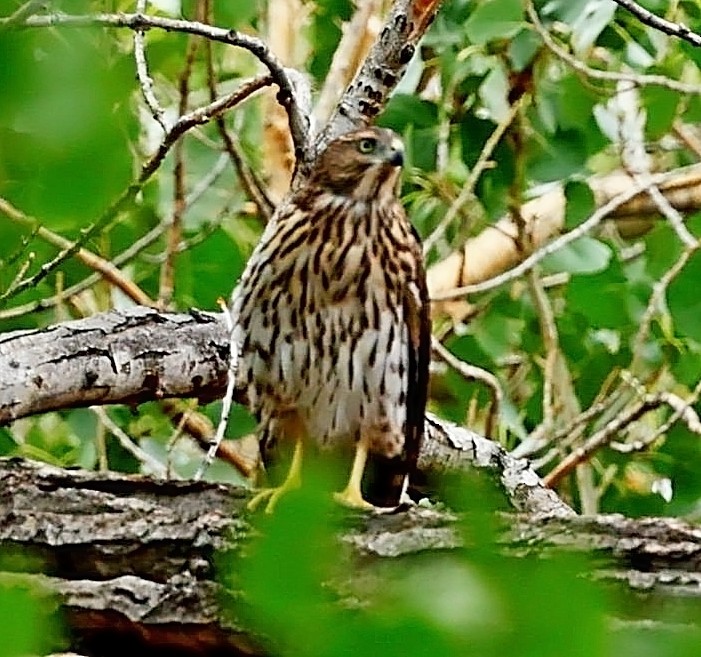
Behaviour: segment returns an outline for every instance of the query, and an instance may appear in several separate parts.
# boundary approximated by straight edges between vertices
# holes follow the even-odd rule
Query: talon
[[[367,444],[362,438],[357,445],[353,464],[350,477],[347,486],[343,491],[334,494],[334,499],[338,502],[346,507],[363,510],[375,510],[375,507],[364,499],[361,492],[361,483],[364,469],[367,457]]]
[[[252,512],[267,498],[271,498],[276,490],[275,488],[267,488],[260,491],[248,502],[247,506],[247,510]],[[266,506],[266,513],[268,509]],[[269,507],[270,501],[268,505]]]
[[[356,488],[349,486],[342,491],[334,493],[334,500],[342,505],[350,508],[364,510],[368,511],[377,509],[373,505],[365,500]]]
[[[251,499],[247,505],[247,509],[253,512],[266,498],[270,498],[265,508],[265,514],[272,514],[280,498],[286,493],[299,487],[299,485],[292,482],[284,482],[286,483],[278,487],[264,489],[260,491]]]
[[[294,490],[300,487],[301,482],[302,443],[299,440],[295,446],[292,463],[285,481],[278,487],[265,488],[261,490],[248,502],[247,507],[248,511],[255,511],[262,501],[269,498],[268,502],[265,509],[265,514],[272,514],[280,498],[289,491]]]

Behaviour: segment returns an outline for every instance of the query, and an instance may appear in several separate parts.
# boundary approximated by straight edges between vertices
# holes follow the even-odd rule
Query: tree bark
[[[240,553],[251,535],[251,517],[245,512],[246,489],[202,482],[158,481],[142,477],[68,470],[17,459],[0,459],[0,544],[5,552],[38,555],[44,575],[27,565],[16,567],[20,572],[0,574],[0,581],[28,578],[57,593],[71,629],[75,648],[88,654],[124,654],[125,650],[173,655],[263,655],[260,639],[235,613],[220,614],[220,600],[241,600],[241,591],[225,590],[215,579],[214,554],[225,552]],[[596,556],[596,567],[583,574],[626,588],[634,596],[673,598],[691,606],[701,595],[701,530],[675,519],[655,518],[635,520],[616,515],[585,517],[559,513],[507,515],[501,544],[505,557],[559,549]],[[406,569],[416,566],[410,555],[434,550],[447,555],[462,548],[458,515],[429,508],[415,507],[393,514],[351,516],[351,527],[339,536],[339,557],[352,565],[354,576],[362,580],[380,571],[387,559],[403,559]],[[343,583],[329,583],[341,603],[347,592]]]
[[[195,397],[204,402],[224,395],[228,369],[229,335],[222,315],[192,311],[188,314],[160,313],[150,308],[136,307],[126,311],[113,311],[87,318],[29,331],[17,331],[0,335],[0,426],[33,414],[73,407],[100,404],[133,404],[150,400],[177,397]],[[573,512],[554,493],[546,488],[526,461],[512,458],[498,445],[472,432],[428,415],[426,435],[418,466],[428,478],[442,477],[448,470],[463,470],[475,464],[495,471],[508,498],[518,511],[568,514]]]

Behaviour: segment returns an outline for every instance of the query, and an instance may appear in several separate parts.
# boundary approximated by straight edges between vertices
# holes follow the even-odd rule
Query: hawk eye
[[[372,138],[363,138],[358,143],[358,149],[360,153],[365,154],[369,154],[373,153],[376,149],[377,145],[377,141]]]

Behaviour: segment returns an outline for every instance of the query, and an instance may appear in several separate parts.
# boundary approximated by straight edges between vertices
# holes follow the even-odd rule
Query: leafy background
[[[504,391],[497,438],[508,448],[528,453],[544,475],[571,451],[646,394],[665,392],[689,399],[701,373],[700,255],[693,249],[653,309],[647,335],[635,342],[654,288],[681,256],[685,247],[667,220],[644,218],[633,232],[614,222],[546,258],[533,275],[472,298],[469,311],[461,316],[436,314],[434,328],[453,355],[496,374]],[[519,104],[470,196],[426,256],[432,265],[555,181],[565,186],[567,230],[581,224],[595,207],[587,179],[627,166],[613,104],[618,84],[576,71],[546,47],[520,0],[446,0],[409,70],[378,122],[402,134],[408,151],[401,195],[421,235],[430,237],[464,188],[490,136]],[[317,499],[303,491],[271,521],[248,570],[254,622],[280,638],[279,654],[354,655],[382,642],[385,654],[398,654],[409,641],[415,653],[554,655],[691,655],[696,644],[683,633],[611,631],[610,616],[635,616],[634,605],[575,576],[578,569],[564,557],[532,562],[499,557],[493,548],[491,520],[468,514],[465,526],[476,546],[456,557],[426,561],[410,581],[390,572],[391,588],[373,602],[371,613],[329,611],[321,584],[325,565],[334,566],[329,525]],[[18,294],[12,285],[55,257],[57,250],[36,232],[40,225],[72,240],[103,213],[138,175],[139,167],[158,145],[160,133],[144,108],[135,79],[131,34],[126,31],[47,29],[0,32],[0,195],[25,215],[24,221],[0,213],[0,331],[37,327],[132,303],[102,281],[65,300],[56,296],[93,273],[74,258]],[[692,422],[678,422],[656,436],[672,412],[663,404],[614,436],[616,443],[650,442],[646,449],[623,452],[605,446],[559,485],[560,493],[579,510],[698,517],[701,507],[701,442]],[[182,250],[177,256],[172,307],[215,309],[218,296],[228,296],[264,224],[229,164],[185,212]],[[598,70],[659,75],[699,86],[699,50],[646,27],[608,0],[552,0],[534,3],[547,31],[575,58]],[[79,409],[22,420],[0,430],[0,454],[37,458],[61,465],[135,472],[149,469],[122,448],[91,409]],[[160,227],[159,238],[120,265],[122,274],[156,299],[175,193],[173,152],[131,205],[84,245],[109,260]],[[661,85],[641,84],[637,92],[638,139],[654,171],[669,171],[698,161],[701,154],[694,146],[701,107],[698,96]],[[189,477],[200,460],[200,449],[184,438],[172,449],[174,427],[155,402],[135,409],[109,408],[109,417],[153,457],[171,461],[175,473]],[[304,4],[307,20],[294,37],[315,90],[322,88],[345,21],[354,13],[351,0],[320,0]],[[484,385],[438,363],[433,373],[431,409],[441,416],[484,430],[491,397]],[[191,38],[153,31],[147,35],[148,58],[159,98],[172,121]],[[263,151],[270,101],[258,96],[225,116],[249,165],[265,179],[271,165]],[[186,193],[219,166],[223,148],[215,125],[194,129],[182,141]],[[213,4],[213,23],[267,36],[268,3],[251,1]],[[250,54],[214,44],[213,59],[221,86],[228,88],[258,71]],[[698,2],[648,0],[646,8],[693,28],[701,23]],[[205,56],[197,51],[189,75],[190,107],[207,103]],[[133,11],[133,2],[52,2],[52,7],[72,12]],[[230,439],[250,434],[255,422],[239,407],[228,426]],[[295,555],[298,567],[284,597],[280,597],[281,554]],[[596,403],[601,408],[577,431],[567,429],[574,417]],[[218,463],[208,476],[242,483],[234,469]],[[302,641],[323,617],[327,629],[313,646]],[[196,2],[171,3],[174,15],[195,16]],[[553,317],[557,333],[554,347],[543,331],[544,314]],[[685,221],[692,236],[701,230],[701,217],[691,211]],[[555,353],[559,366],[554,377],[546,373],[547,356]],[[0,0],[0,16],[12,14],[19,2]],[[302,550],[297,535],[305,522],[310,541]],[[219,406],[214,403],[202,411],[216,422]],[[466,481],[463,492],[469,500],[476,484]],[[525,452],[535,434],[545,441]]]

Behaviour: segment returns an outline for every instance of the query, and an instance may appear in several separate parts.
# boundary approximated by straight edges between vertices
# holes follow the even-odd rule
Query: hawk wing
[[[402,314],[407,330],[407,377],[405,441],[402,455],[391,459],[376,457],[371,478],[371,488],[368,492],[372,502],[378,506],[387,507],[396,506],[399,502],[406,478],[414,473],[424,433],[425,415],[428,393],[431,335],[430,303],[428,293],[420,239],[415,229],[411,225],[411,235],[413,239],[412,254],[415,265],[414,275],[404,287],[402,297]]]

